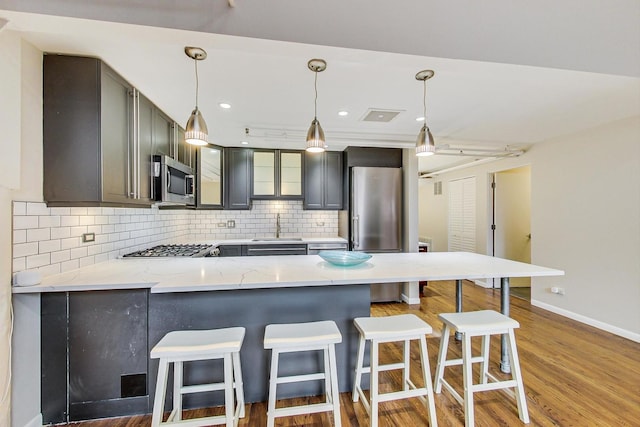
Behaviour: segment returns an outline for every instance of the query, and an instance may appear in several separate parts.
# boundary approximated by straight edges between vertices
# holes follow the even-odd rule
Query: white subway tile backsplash
[[[27,202],[26,207],[27,212],[25,213],[28,215],[50,215],[50,212],[45,203],[31,202]]]
[[[14,216],[21,215],[26,215],[26,202],[13,202],[13,214]]]
[[[321,211],[303,211],[301,201],[254,201],[252,211],[163,211],[156,208],[147,209],[131,208],[46,208],[46,204],[25,202],[14,202],[14,255],[13,272],[21,271],[32,265],[38,265],[43,274],[53,274],[112,259],[129,252],[164,243],[187,243],[205,240],[250,238],[275,236],[276,214],[281,213],[281,236],[329,237],[337,235],[337,212]],[[87,232],[95,233],[95,242],[82,244],[80,235]],[[26,241],[28,237],[35,239],[46,237],[44,229],[50,230],[49,237],[39,241],[39,253],[38,243]],[[236,228],[226,228],[227,220],[235,220]],[[45,257],[34,258],[41,255],[50,256],[48,262]],[[34,213],[39,216],[30,216],[28,212]],[[222,222],[225,227],[217,227]],[[48,265],[39,265],[45,261]]]
[[[51,255],[51,262],[54,263],[59,263],[70,260],[70,250],[60,250],[62,251],[52,252]]]
[[[68,238],[71,236],[70,231],[70,227],[58,227],[56,228],[52,228],[51,231],[51,239],[61,239]]]
[[[60,225],[63,226],[78,226],[79,224],[79,217],[77,216],[61,216],[60,219]]]
[[[50,240],[50,228],[37,228],[33,229],[27,229],[27,242],[34,242],[46,240]]]
[[[27,239],[26,234],[26,230],[14,230],[13,233],[13,243],[14,245],[20,243],[25,243]]]
[[[60,227],[60,223],[61,221],[60,216],[55,215],[52,215],[48,216],[39,216],[39,226],[40,228],[51,227]]]
[[[32,269],[51,264],[50,259],[50,254],[31,255],[26,257],[26,269]]]
[[[22,243],[13,245],[13,256],[14,258],[27,256],[34,255],[38,254],[38,242],[32,242],[30,243]]]
[[[40,241],[38,245],[39,245],[39,252],[40,254],[53,252],[55,251],[59,251],[61,248],[61,241],[59,240],[50,240],[46,241]]]
[[[13,216],[13,226],[14,230],[21,229],[29,229],[38,227],[38,216]]]

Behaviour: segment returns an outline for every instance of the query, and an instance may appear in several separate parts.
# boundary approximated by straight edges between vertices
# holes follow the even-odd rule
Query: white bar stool
[[[272,349],[267,418],[267,427],[273,427],[276,417],[290,416],[322,412],[333,411],[335,427],[341,426],[335,345],[343,340],[336,323],[332,321],[319,321],[315,322],[288,324],[272,324],[266,326],[264,338],[264,349]],[[326,400],[324,403],[296,406],[276,409],[276,390],[277,384],[307,381],[324,380]],[[280,353],[308,351],[322,350],[324,358],[324,372],[278,377],[278,363]]]
[[[225,329],[203,330],[173,331],[165,335],[151,351],[150,358],[159,358],[159,366],[152,419],[152,427],[176,425],[192,427],[224,424],[228,427],[237,426],[239,419],[244,417],[244,396],[239,353],[245,333],[245,327],[234,327]],[[225,414],[195,419],[182,420],[182,395],[192,393],[215,391],[224,389],[225,395]],[[183,386],[183,362],[206,360],[211,359],[223,359],[224,367],[224,381],[219,383],[191,385]],[[163,412],[168,375],[168,367],[170,363],[174,363],[173,409],[166,422],[162,422]],[[236,397],[236,408],[234,412],[234,388]]]
[[[465,416],[465,426],[474,426],[474,412],[473,393],[483,391],[511,388],[515,388],[515,394],[509,390],[508,394],[516,399],[520,419],[525,424],[530,423],[514,333],[514,329],[519,327],[519,322],[493,310],[484,310],[471,312],[448,313],[440,314],[439,318],[443,323],[443,327],[435,378],[435,392],[440,393],[443,386],[449,391],[458,402],[464,406]],[[497,334],[507,334],[507,343],[512,372],[512,380],[500,380],[488,372],[489,358],[490,337]],[[464,399],[444,378],[444,372],[445,366],[463,365]],[[461,333],[462,337],[462,359],[446,359],[449,338],[451,330]],[[482,336],[481,356],[472,357],[471,337]],[[472,363],[481,362],[479,384],[473,384],[472,371]]]
[[[433,333],[431,326],[413,314],[406,314],[393,316],[355,318],[354,323],[360,334],[358,356],[356,368],[353,395],[353,402],[357,402],[361,397],[364,406],[370,417],[370,427],[378,427],[378,405],[382,402],[414,397],[420,397],[427,407],[431,426],[437,426],[434,395],[432,386],[425,334]],[[393,392],[379,393],[378,382],[379,371],[403,369],[403,390]],[[380,365],[378,358],[378,347],[380,343],[395,342],[404,341],[403,362]],[[420,344],[420,352],[424,387],[417,387],[410,379],[410,340],[418,340]],[[370,403],[367,399],[361,387],[362,373],[370,373]],[[370,367],[363,366],[366,340],[371,340],[370,359]]]

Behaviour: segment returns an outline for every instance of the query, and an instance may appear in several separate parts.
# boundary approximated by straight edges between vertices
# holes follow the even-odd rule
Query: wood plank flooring
[[[516,333],[518,347],[532,426],[640,426],[640,344],[596,329],[532,306],[528,301],[511,297],[511,316],[520,322],[521,328]],[[427,338],[431,372],[435,371],[441,325],[437,318],[438,313],[455,311],[454,299],[455,289],[453,282],[430,282],[419,305],[411,305],[391,303],[373,305],[372,316],[382,316],[413,312],[433,326],[435,333]],[[501,391],[490,391],[477,394],[475,398],[476,426],[521,426],[515,402]],[[428,413],[418,399],[411,399],[380,404],[380,427],[429,425]],[[466,281],[463,286],[464,312],[489,308],[499,310],[500,290],[483,289]],[[444,390],[435,398],[439,426],[464,426],[463,408]],[[362,427],[369,425],[369,419],[362,405],[352,403],[350,393],[341,393],[341,413],[343,426]],[[134,416],[69,424],[80,427],[141,427],[150,425],[150,416]],[[276,419],[276,426],[331,426],[332,422],[326,413]],[[239,426],[266,426],[266,402],[247,404],[246,415]],[[384,392],[399,388],[401,377],[399,371],[380,374],[380,387]],[[402,351],[400,345],[388,344],[382,347],[380,354],[382,363],[399,359]],[[450,367],[445,375],[452,385],[462,391],[461,367]],[[497,364],[499,360],[499,338],[492,338],[491,367],[493,374],[501,376]],[[419,356],[417,343],[413,343],[411,356],[415,367],[412,371],[412,380],[417,384],[422,384],[419,375]],[[219,413],[220,407],[186,412],[185,418]],[[449,355],[460,355],[460,344],[451,339]],[[301,398],[287,402],[293,404],[317,400],[317,398]],[[479,349],[479,340],[473,347]]]

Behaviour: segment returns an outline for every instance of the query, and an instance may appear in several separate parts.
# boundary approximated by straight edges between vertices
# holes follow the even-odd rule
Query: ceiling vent
[[[389,122],[395,118],[399,114],[404,110],[393,110],[373,109],[369,109],[361,120],[371,122]]]

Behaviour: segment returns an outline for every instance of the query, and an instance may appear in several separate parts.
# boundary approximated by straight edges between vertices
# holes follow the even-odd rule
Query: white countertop
[[[266,244],[298,243],[305,244],[330,243],[348,244],[347,240],[341,237],[283,237],[277,238],[268,237],[264,238],[244,239],[228,239],[216,241],[195,242],[198,243],[212,244],[216,246],[227,245]]]
[[[316,255],[299,255],[252,257],[169,258],[144,259],[118,259],[47,277],[39,285],[27,287],[13,287],[13,293],[31,293],[119,289],[150,288],[152,293],[182,292],[266,288],[360,284],[430,280],[480,279],[504,277],[523,277],[564,275],[564,271],[471,253],[459,252],[433,252],[429,253],[396,253],[374,254],[366,263],[353,267],[339,267],[329,264]]]

